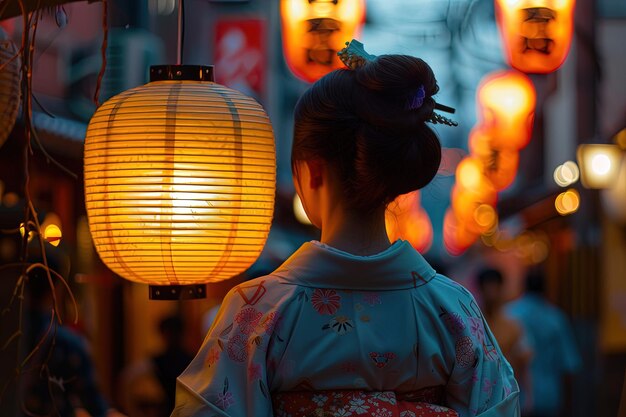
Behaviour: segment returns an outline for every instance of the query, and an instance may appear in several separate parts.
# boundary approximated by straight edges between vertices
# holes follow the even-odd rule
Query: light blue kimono
[[[195,359],[178,379],[176,405],[172,416],[273,416],[272,394],[285,391],[353,389],[371,391],[393,391],[401,395],[426,390],[440,391],[444,405],[456,410],[460,416],[519,416],[518,387],[511,368],[504,358],[473,297],[464,287],[437,273],[408,242],[398,240],[385,252],[372,256],[355,256],[316,242],[306,243],[272,274],[246,282],[232,289],[225,298],[216,319]]]

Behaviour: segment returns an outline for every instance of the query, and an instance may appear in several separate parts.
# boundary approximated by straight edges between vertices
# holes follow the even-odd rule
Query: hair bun
[[[373,210],[392,201],[399,195],[422,188],[430,182],[436,174],[441,160],[441,146],[435,133],[426,123],[433,113],[435,103],[432,96],[438,92],[438,86],[431,68],[421,59],[404,55],[383,55],[354,70],[336,70],[325,76],[303,95],[296,107],[292,161],[314,158],[322,158],[334,166],[343,182],[344,195],[351,206],[359,210]],[[422,85],[425,93],[422,105],[417,108],[410,108],[410,103]]]

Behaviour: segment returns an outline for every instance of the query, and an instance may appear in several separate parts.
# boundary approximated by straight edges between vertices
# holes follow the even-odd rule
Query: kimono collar
[[[370,256],[359,256],[350,254],[317,242],[306,242],[271,275],[280,277],[294,284],[320,288],[363,290],[392,290],[418,287],[427,283],[436,275],[435,271],[419,253],[407,241],[399,240],[386,250],[378,254]]]

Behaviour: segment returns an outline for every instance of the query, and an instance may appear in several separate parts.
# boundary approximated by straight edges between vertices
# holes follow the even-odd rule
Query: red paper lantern
[[[497,21],[504,43],[504,47],[509,64],[516,69],[528,73],[549,73],[559,68],[566,58],[570,48],[573,33],[575,0],[495,0]]]
[[[517,150],[521,149],[527,145],[531,137],[536,99],[535,89],[530,79],[525,75],[517,71],[507,70],[489,74],[479,85],[477,96],[480,122],[481,127],[487,130],[492,138],[492,144],[496,147]]]
[[[345,42],[357,37],[361,29],[365,14],[365,0],[281,0],[281,14],[283,49],[286,61],[291,71],[299,78],[308,82],[313,82],[333,70],[344,67],[336,53],[345,47]]]

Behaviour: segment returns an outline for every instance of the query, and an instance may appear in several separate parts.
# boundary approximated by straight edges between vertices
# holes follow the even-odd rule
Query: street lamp
[[[615,182],[619,173],[622,156],[622,152],[618,146],[609,144],[583,144],[578,147],[577,154],[578,163],[580,167],[582,184],[587,188],[598,189],[603,189],[611,187]]]

